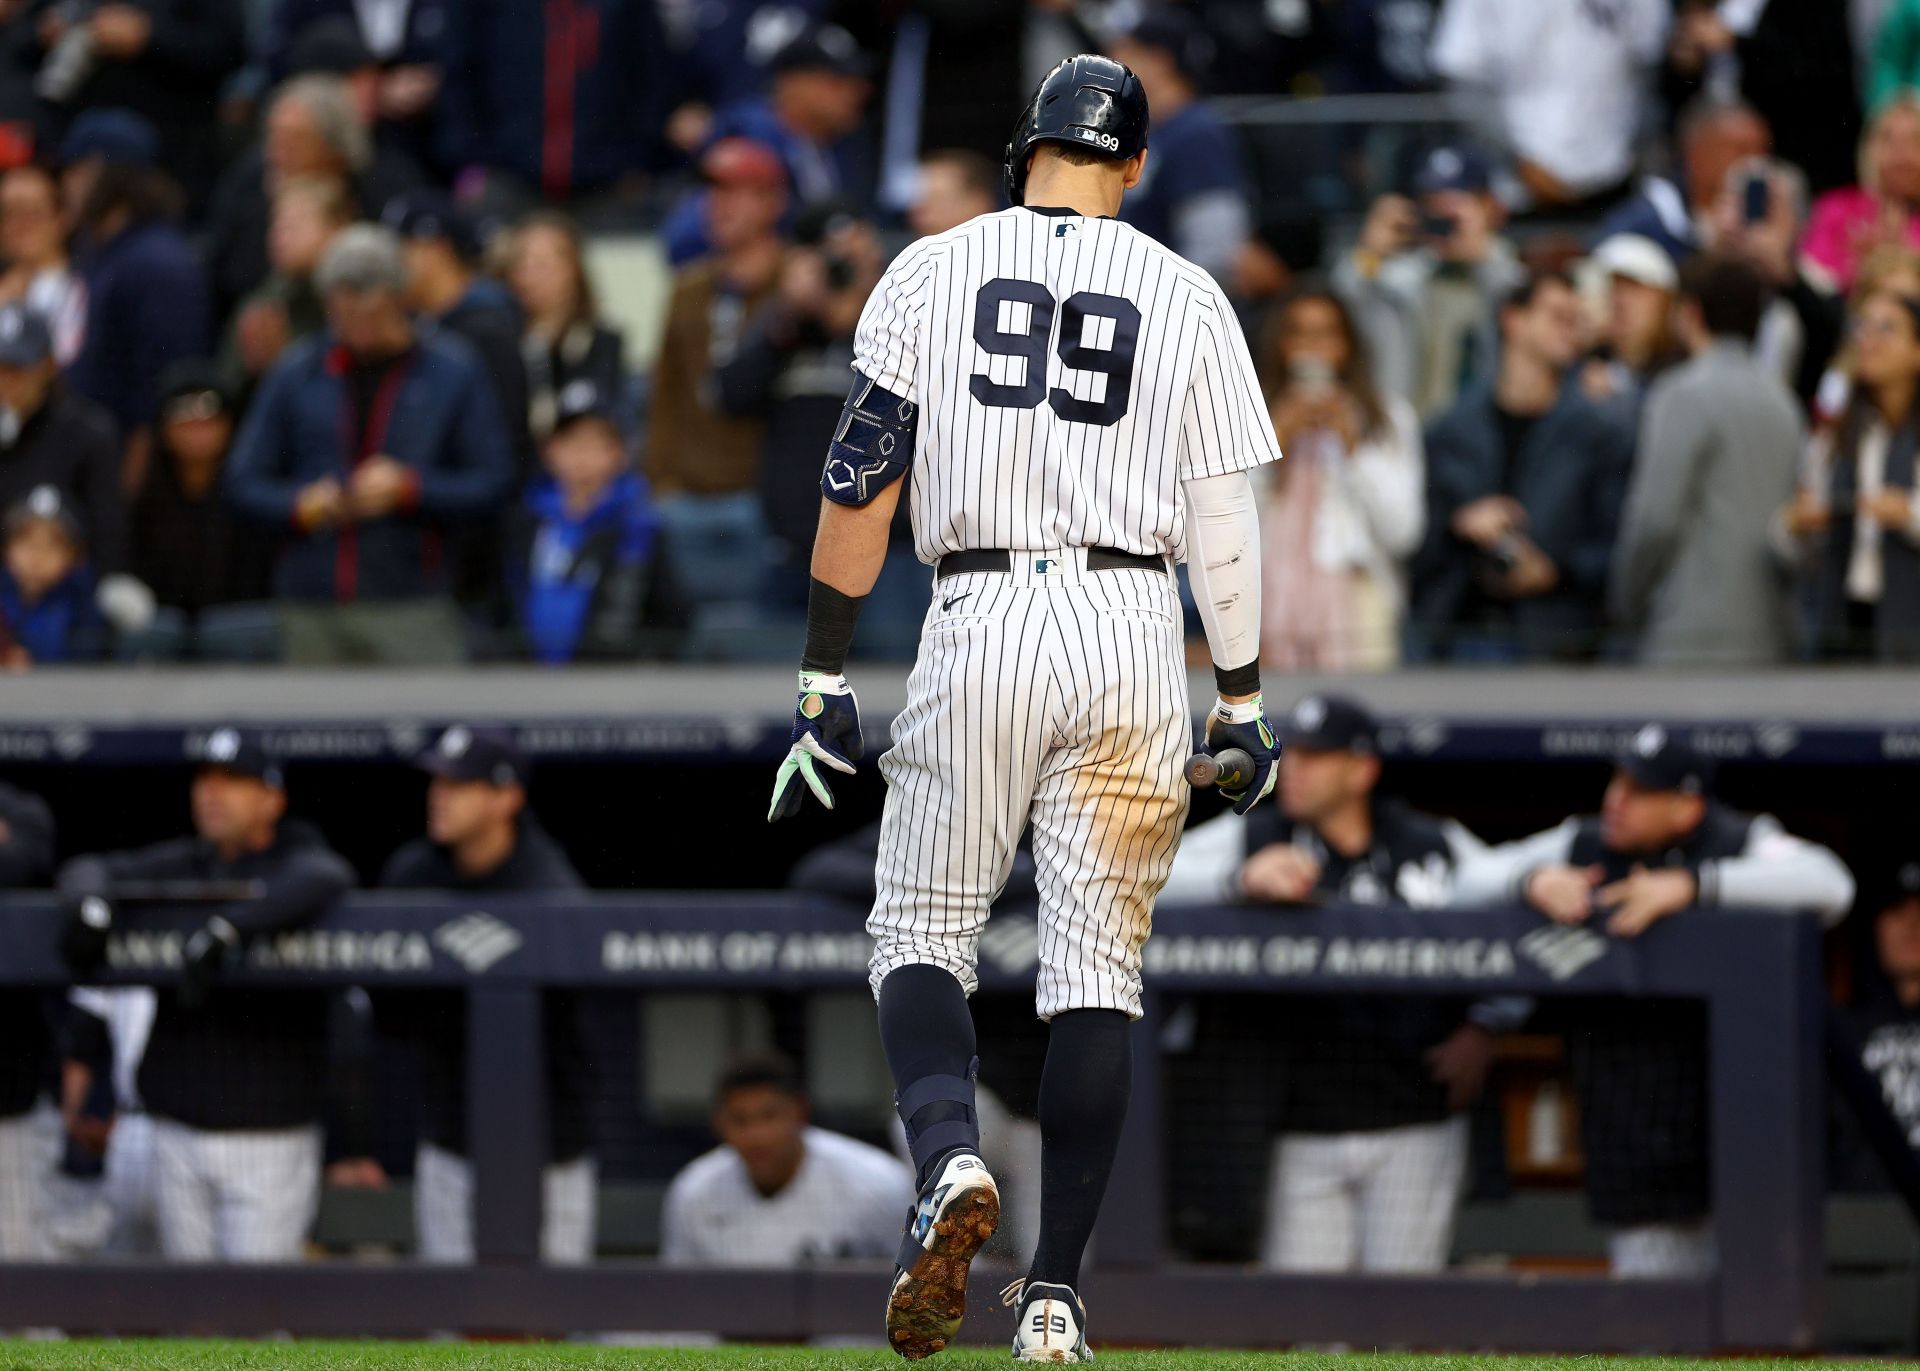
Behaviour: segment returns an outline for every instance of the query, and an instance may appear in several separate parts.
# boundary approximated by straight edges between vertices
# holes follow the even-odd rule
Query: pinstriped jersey
[[[1249,469],[1281,456],[1244,337],[1227,300],[1209,275],[1125,223],[1063,211],[1020,207],[982,216],[904,249],[872,292],[858,325],[854,370],[919,407],[918,438],[907,494],[920,559],[978,547],[1035,551],[1082,546],[1186,557],[1180,482]]]

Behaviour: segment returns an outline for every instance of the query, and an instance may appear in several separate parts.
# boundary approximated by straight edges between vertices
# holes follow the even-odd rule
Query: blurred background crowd
[[[1920,2],[1869,0],[550,0],[0,0],[0,653],[8,663],[169,660],[435,664],[467,660],[786,659],[797,647],[824,442],[845,391],[852,333],[868,290],[901,245],[1002,206],[998,161],[1030,85],[1060,56],[1101,49],[1139,72],[1155,116],[1146,178],[1122,216],[1215,274],[1240,307],[1287,457],[1266,480],[1266,662],[1279,667],[1376,670],[1421,661],[1621,660],[1729,665],[1920,658]],[[930,581],[903,527],[860,636],[867,657],[910,656]]]

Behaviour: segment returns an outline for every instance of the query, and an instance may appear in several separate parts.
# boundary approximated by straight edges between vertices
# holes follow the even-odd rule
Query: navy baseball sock
[[[1132,1071],[1131,1024],[1126,1013],[1101,1008],[1062,1012],[1052,1019],[1038,1102],[1042,1137],[1041,1229],[1030,1275],[1033,1281],[1077,1287],[1081,1264],[1108,1182],[1130,1096]]]
[[[977,1070],[975,1029],[964,991],[952,973],[932,965],[916,964],[896,968],[883,980],[878,999],[879,1025],[884,1052],[896,1085],[896,1097],[922,1187],[945,1155],[961,1146],[977,1150],[980,1139],[971,1083]]]

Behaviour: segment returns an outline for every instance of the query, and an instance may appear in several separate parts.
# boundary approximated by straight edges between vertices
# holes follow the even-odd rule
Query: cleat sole
[[[983,1185],[961,1194],[933,1227],[933,1240],[910,1269],[899,1274],[889,1298],[887,1329],[889,1345],[906,1360],[919,1360],[943,1350],[959,1328],[965,1312],[967,1282],[971,1260],[998,1229],[999,1197],[991,1186]]]

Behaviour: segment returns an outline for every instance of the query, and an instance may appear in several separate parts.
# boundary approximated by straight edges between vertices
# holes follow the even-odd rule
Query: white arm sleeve
[[[1565,864],[1570,856],[1579,821],[1570,819],[1555,827],[1528,838],[1482,850],[1462,861],[1456,871],[1452,905],[1456,907],[1510,906],[1525,904],[1521,886],[1527,876],[1538,867]]]
[[[1703,863],[1700,873],[1700,903],[1791,912],[1813,909],[1829,929],[1842,920],[1853,901],[1856,886],[1850,871],[1831,850],[1786,832],[1773,817],[1764,815],[1753,820],[1745,849],[1738,855]]]
[[[1204,625],[1213,662],[1225,671],[1256,662],[1259,653],[1261,566],[1258,514],[1251,480],[1245,471],[1185,481],[1184,488],[1187,510],[1188,568],[1192,591]]]

